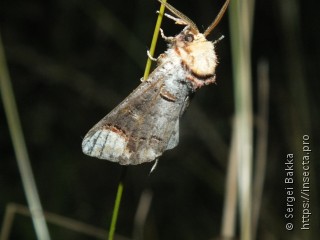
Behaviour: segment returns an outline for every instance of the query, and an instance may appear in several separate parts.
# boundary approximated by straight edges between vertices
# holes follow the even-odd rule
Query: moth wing
[[[172,133],[168,142],[168,144],[166,148],[166,150],[169,150],[174,148],[178,145],[179,141],[179,118],[176,122],[174,129]]]
[[[158,72],[156,78],[154,75],[155,70],[150,76],[148,80],[143,82],[121,103],[90,130],[84,138],[82,145],[83,152],[88,155],[102,159],[105,159],[125,165],[132,164],[138,164],[152,161],[159,157],[166,149],[170,149],[174,147],[178,144],[178,120],[180,116],[181,109],[183,106],[186,93],[184,93],[173,102],[160,96],[165,86],[166,76],[161,76]]]
[[[166,150],[169,150],[174,148],[178,145],[179,141],[179,124],[180,118],[177,119],[179,120],[177,120],[173,131],[168,143]],[[190,99],[188,95],[184,100],[183,104],[182,104],[179,116],[181,117],[188,107],[190,103]]]

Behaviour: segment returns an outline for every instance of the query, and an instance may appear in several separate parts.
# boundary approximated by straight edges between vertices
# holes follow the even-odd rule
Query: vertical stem
[[[155,51],[156,46],[159,33],[159,31],[164,13],[165,8],[165,4],[167,1],[168,0],[163,0],[161,4],[157,20],[153,36],[150,49],[149,52],[151,56],[153,56]],[[151,65],[151,59],[148,57],[145,69],[144,75],[144,79],[145,81],[148,77],[150,71]]]
[[[117,220],[122,196],[124,185],[124,181],[127,169],[127,167],[122,167],[122,171],[120,180],[118,186],[117,193],[113,210],[112,218],[110,226],[108,240],[113,240],[116,227]]]
[[[44,215],[35,181],[32,170],[28,154],[26,145],[23,134],[18,112],[12,87],[5,59],[5,55],[2,43],[1,36],[0,37],[0,87],[2,99],[9,127],[10,134],[12,139],[14,149],[17,160],[19,170],[22,180],[22,182],[28,204],[31,214],[36,234],[38,239],[43,240],[49,240],[50,237],[47,225],[45,221]]]
[[[238,187],[237,186],[237,153],[236,149],[238,145],[237,141],[238,137],[237,135],[238,131],[235,131],[236,127],[236,123],[237,122],[233,121],[233,127],[231,145],[229,153],[229,157],[227,173],[225,190],[224,203],[222,220],[221,233],[222,239],[233,239],[235,236],[236,222],[237,198]]]
[[[253,144],[252,107],[251,66],[251,61],[250,57],[251,53],[251,35],[252,23],[251,23],[253,12],[252,5],[252,0],[244,0],[242,1],[231,1],[229,14],[230,20],[231,38],[231,42],[233,62],[233,68],[235,91],[235,116],[236,126],[235,131],[237,131],[236,136],[238,136],[236,153],[238,164],[238,180],[239,202],[240,224],[240,239],[249,240],[252,238],[252,229],[251,210],[252,202],[251,198],[252,190],[252,148]]]
[[[258,228],[258,224],[264,184],[266,169],[267,156],[268,134],[268,124],[269,108],[268,104],[269,100],[269,66],[267,60],[260,60],[258,63],[258,108],[257,125],[257,135],[256,148],[255,161],[256,161],[254,181],[253,188],[253,204],[252,219],[253,239],[256,239],[256,236]]]

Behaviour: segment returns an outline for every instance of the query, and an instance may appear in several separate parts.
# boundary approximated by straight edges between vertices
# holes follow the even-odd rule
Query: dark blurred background
[[[0,30],[24,133],[43,208],[48,211],[102,228],[108,229],[122,166],[109,162],[88,157],[81,152],[81,139],[93,125],[110,111],[138,85],[142,76],[156,20],[159,3],[154,0],[119,1],[85,0],[27,0],[2,0],[0,4]],[[319,166],[319,102],[320,36],[319,3],[315,1],[258,1],[255,6],[252,54],[254,112],[257,112],[257,63],[262,59],[269,61],[270,91],[269,140],[265,183],[258,232],[258,239],[307,239],[313,239],[319,231],[318,187],[319,181],[316,177]],[[131,238],[134,231],[134,216],[142,193],[148,188],[152,193],[152,200],[144,231],[144,239],[214,239],[220,234],[225,182],[234,113],[233,87],[228,18],[227,14],[209,38],[213,41],[223,35],[225,39],[216,46],[220,64],[217,69],[217,84],[206,87],[198,91],[180,124],[180,142],[177,148],[167,152],[161,157],[157,169],[149,176],[151,164],[129,167],[127,173],[117,229],[118,234]],[[312,230],[307,233],[297,227],[291,232],[284,230],[285,197],[283,187],[286,153],[301,152],[303,134],[309,134],[312,151],[311,169],[312,219]],[[1,157],[0,178],[0,222],[2,222],[7,204],[12,202],[27,205],[2,103],[0,109],[0,153]],[[224,1],[210,0],[195,1],[168,1],[195,22],[201,30],[205,29],[215,17]],[[36,239],[31,219],[18,214],[14,221],[10,239]],[[49,229],[53,239],[96,239],[49,223]],[[171,20],[164,19],[162,26],[167,36],[175,35],[181,30],[181,26],[175,26]],[[156,56],[166,49],[164,41],[159,39]],[[301,171],[301,159],[296,159],[296,179]],[[296,221],[301,222],[298,205],[296,211]],[[298,186],[295,197],[299,198]]]

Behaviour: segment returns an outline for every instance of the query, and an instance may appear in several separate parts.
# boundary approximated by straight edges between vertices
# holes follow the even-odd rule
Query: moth
[[[195,23],[168,3],[164,3],[166,7],[174,16],[168,14],[164,15],[173,20],[178,24],[185,25],[184,29],[177,35],[173,37],[166,37],[163,31],[160,32],[162,37],[168,44],[168,49],[156,59],[157,66],[147,79],[140,84],[136,89],[87,133],[83,139],[82,146],[83,153],[93,157],[104,159],[124,165],[134,165],[157,160],[165,151],[176,147],[179,141],[179,124],[180,118],[189,105],[190,96],[202,87],[216,82],[215,71],[217,64],[217,56],[215,52],[215,42],[208,41],[206,38],[219,22],[227,8],[230,0],[226,0],[219,13],[204,33],[200,33]]]

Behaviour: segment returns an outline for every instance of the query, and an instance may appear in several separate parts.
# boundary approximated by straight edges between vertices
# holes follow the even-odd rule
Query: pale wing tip
[[[93,132],[89,132],[84,138],[82,142],[82,149],[83,153],[89,156],[111,161],[116,162],[122,165],[135,165],[140,164],[145,162],[149,162],[153,161],[162,155],[162,152],[155,151],[155,149],[149,147],[138,150],[138,152],[129,152],[127,148],[128,139],[125,137],[109,129],[100,129]]]
[[[89,132],[85,137],[82,142],[82,150],[84,154],[101,159],[108,160],[114,162],[119,162],[120,157],[122,156],[125,151],[126,145],[126,139],[120,135],[110,130],[106,129],[100,129],[92,134]]]

